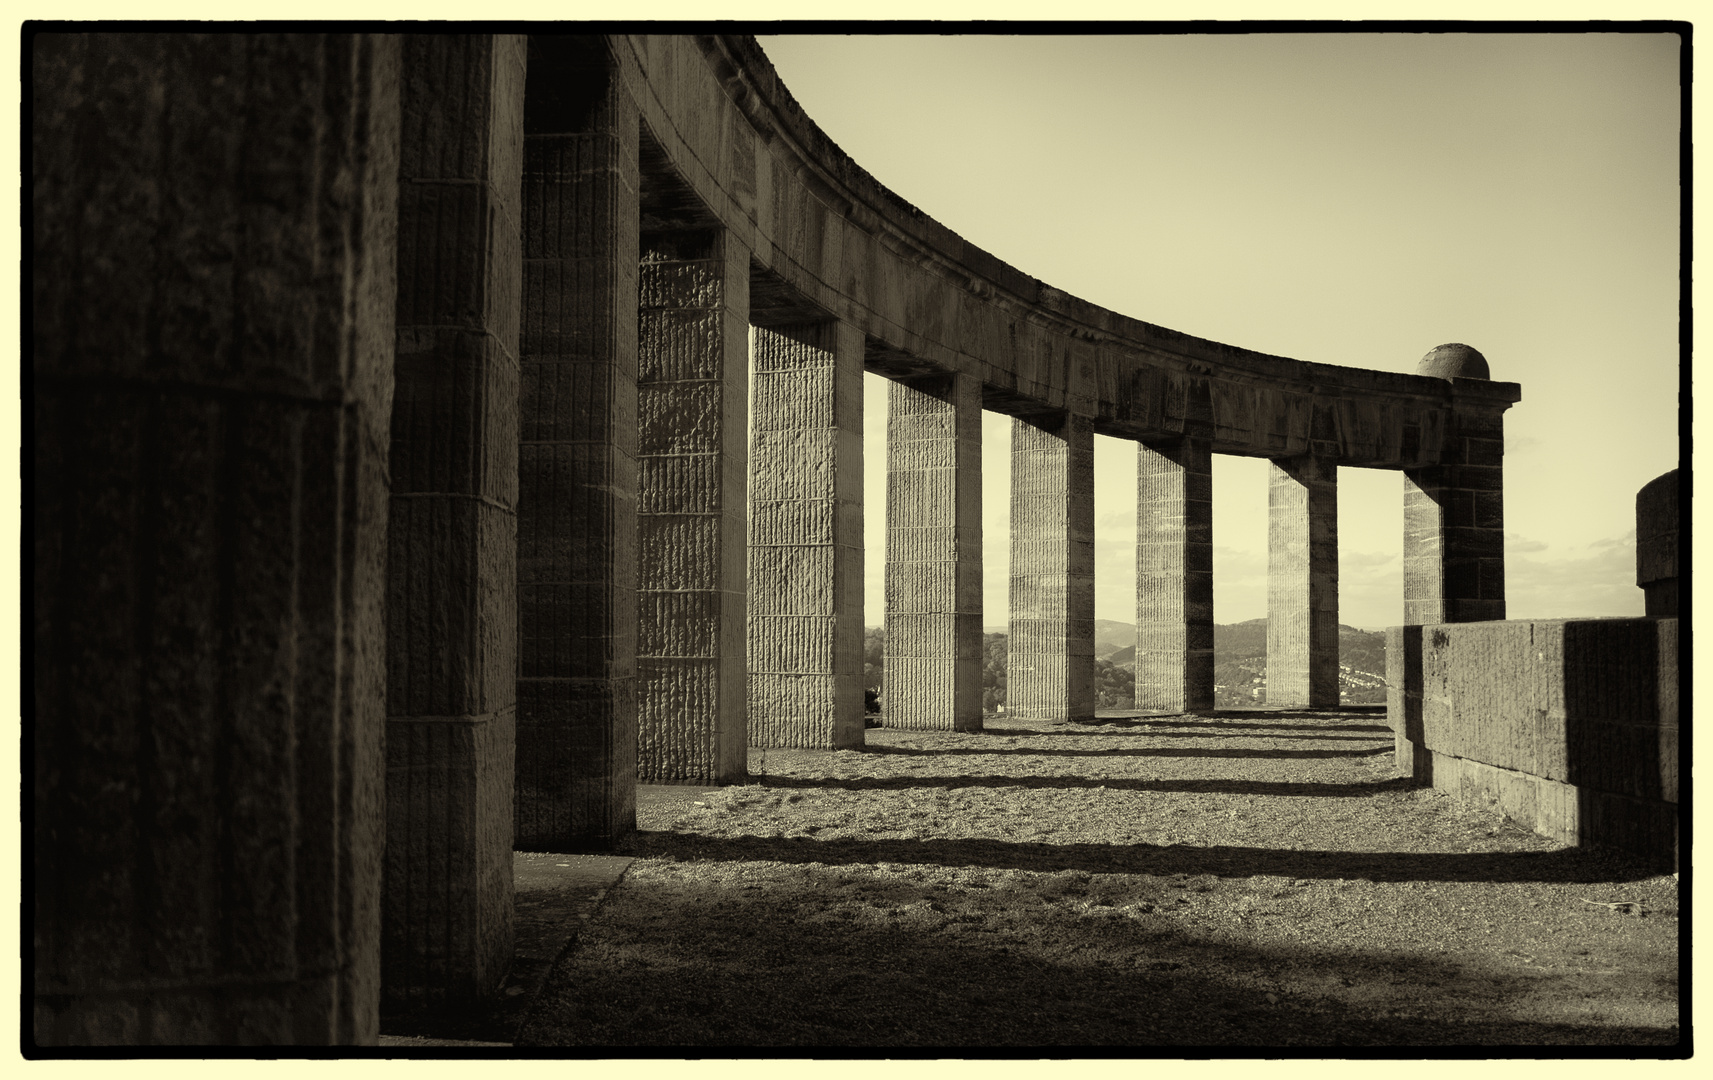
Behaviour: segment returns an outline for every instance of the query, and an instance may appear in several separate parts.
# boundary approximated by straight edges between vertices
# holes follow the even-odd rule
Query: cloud
[[[1603,539],[1591,542],[1588,547],[1599,552],[1604,552],[1614,549],[1626,551],[1633,556],[1635,548],[1637,533],[1635,529],[1631,529],[1621,536]]]
[[[1523,554],[1543,552],[1549,549],[1550,545],[1543,541],[1536,540],[1517,533],[1507,532],[1505,536],[1505,549],[1508,557]]]
[[[1383,566],[1396,561],[1398,557],[1396,553],[1368,552],[1341,549],[1339,555],[1340,569],[1364,569]]]
[[[1596,541],[1582,547],[1586,554],[1568,558],[1533,558],[1509,548],[1506,568],[1507,616],[1512,619],[1642,616],[1645,612],[1643,593],[1635,584],[1635,532],[1631,530],[1625,534]]]
[[[1137,527],[1137,515],[1133,508],[1129,511],[1115,511],[1097,515],[1094,526],[1097,534],[1127,535],[1133,538]]]

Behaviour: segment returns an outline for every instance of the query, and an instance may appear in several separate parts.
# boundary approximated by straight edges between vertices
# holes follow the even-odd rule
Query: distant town
[[[1267,669],[1266,618],[1215,626],[1215,705],[1230,706],[1266,704]],[[1134,708],[1135,625],[1111,620],[1097,620],[1095,626],[1097,708],[1119,710]],[[1340,699],[1342,704],[1382,704],[1386,701],[1384,633],[1340,625]],[[1008,636],[1004,631],[984,634],[983,708],[986,713],[1002,713],[1006,701]],[[869,627],[865,634],[864,679],[872,701],[883,692],[883,628]]]

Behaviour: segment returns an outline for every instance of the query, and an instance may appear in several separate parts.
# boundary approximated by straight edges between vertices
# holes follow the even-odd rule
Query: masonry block
[[[600,39],[530,35],[525,103],[522,179],[522,301],[517,514],[518,646],[514,846],[521,850],[571,851],[609,848],[634,829],[638,525],[637,367],[639,222],[639,121],[635,105],[612,77],[612,60]]]
[[[387,457],[394,341],[400,50],[396,35],[45,34],[32,39],[34,337],[33,863],[32,1034],[35,1045],[374,1044],[379,1034],[386,667]]]
[[[692,232],[645,234],[640,267],[638,411],[642,486],[638,538],[640,612],[638,777],[646,783],[719,783],[739,779],[747,773],[746,583],[746,480],[748,253],[730,233]]]
[[[521,321],[523,108],[527,51],[522,36],[408,35],[403,38],[401,187],[388,574],[388,841],[384,883],[383,991],[390,1008],[446,1007],[495,992],[512,956],[512,834],[517,640],[518,333]]]
[[[837,748],[862,745],[864,726],[862,686],[863,603],[861,381],[864,336],[848,323],[826,322],[755,328],[753,413],[751,418],[748,626],[749,732],[753,745]],[[855,513],[858,526],[842,530],[834,526],[842,511]]]
[[[1418,781],[1496,806],[1520,822],[1564,842],[1614,847],[1666,865],[1676,859],[1680,761],[1676,699],[1676,620],[1604,619],[1491,622],[1392,628],[1388,633],[1389,718],[1398,738],[1400,768],[1410,768]]]
[[[1010,602],[1007,714],[1023,719],[1054,721],[1093,719],[1097,702],[1094,669],[1093,433],[1086,418],[1067,415],[1041,423],[1014,418],[1012,440]]]
[[[1657,618],[1675,618],[1679,615],[1680,592],[1678,547],[1679,541],[1679,471],[1673,470],[1646,484],[1638,493],[1636,507],[1637,585],[1644,590],[1646,615]]]
[[[1136,705],[1141,709],[1190,712],[1213,708],[1212,476],[1210,443],[1201,437],[1189,437],[1158,447],[1138,444],[1138,499]]]
[[[1267,704],[1335,708],[1339,703],[1337,465],[1308,456],[1271,461],[1269,495],[1269,535]]]
[[[1405,623],[1413,624],[1504,620],[1505,616],[1502,438],[1502,411],[1463,411],[1450,415],[1438,464],[1404,469],[1404,575]]]
[[[978,730],[981,723],[981,558],[980,477],[981,389],[979,380],[964,374],[894,380],[889,387],[885,671],[883,708],[886,725],[925,730]]]

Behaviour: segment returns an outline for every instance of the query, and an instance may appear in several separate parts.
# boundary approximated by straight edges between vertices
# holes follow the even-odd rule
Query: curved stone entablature
[[[984,408],[1021,417],[1064,412],[1089,418],[1099,434],[1146,441],[1171,439],[1208,423],[1215,453],[1273,457],[1310,453],[1352,466],[1404,468],[1438,463],[1453,413],[1498,414],[1521,397],[1518,384],[1378,371],[1299,361],[1246,350],[1146,323],[1084,301],[1033,279],[953,233],[887,189],[842,152],[797,105],[752,37],[627,36],[608,39],[620,74],[638,105],[649,146],[712,218],[748,247],[758,277],[775,288],[752,287],[751,321],[760,326],[836,316],[860,328],[868,340],[865,361],[870,370],[892,375],[959,373],[980,379]],[[651,211],[645,179],[644,216]]]

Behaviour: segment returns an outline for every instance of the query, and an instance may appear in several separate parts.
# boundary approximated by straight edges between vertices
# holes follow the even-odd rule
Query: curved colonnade
[[[981,633],[980,410],[1012,415],[1011,698],[1014,712],[1051,721],[1093,716],[1093,434],[1139,445],[1137,707],[1189,711],[1212,706],[1211,454],[1271,459],[1269,689],[1274,703],[1337,704],[1337,466],[1402,470],[1408,623],[1503,619],[1502,414],[1521,395],[1464,346],[1436,349],[1417,376],[1320,365],[1249,352],[1125,318],[1043,285],[962,240],[890,193],[841,153],[795,105],[752,39],[716,36],[78,37],[35,41],[37,490],[37,1039],[46,1042],[372,1042],[380,996],[400,1008],[468,1000],[495,986],[511,956],[511,851],[599,849],[633,829],[635,783],[728,781],[744,774],[746,745],[845,747],[862,743],[862,372],[888,376],[886,722],[904,727],[979,727]],[[113,860],[99,875],[43,853],[69,838]],[[103,327],[80,325],[72,308],[92,296],[117,298]],[[92,612],[117,611],[122,632],[88,634]],[[205,638],[188,661],[153,642]],[[111,573],[80,581],[73,567],[103,558]],[[225,140],[199,157],[189,140],[214,130]]]

